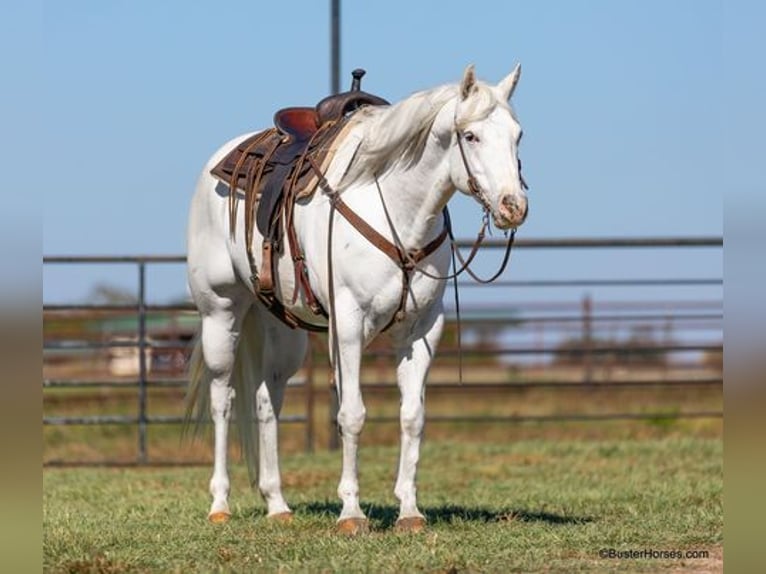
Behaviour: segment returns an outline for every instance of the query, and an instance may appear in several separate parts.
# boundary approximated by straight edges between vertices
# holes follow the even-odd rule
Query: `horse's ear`
[[[463,100],[468,97],[472,89],[476,83],[476,79],[474,65],[472,64],[465,69],[461,83],[460,89],[461,97]]]
[[[512,72],[504,79],[499,83],[497,87],[500,93],[505,100],[510,100],[512,96],[520,77],[521,69],[521,65],[517,64]]]

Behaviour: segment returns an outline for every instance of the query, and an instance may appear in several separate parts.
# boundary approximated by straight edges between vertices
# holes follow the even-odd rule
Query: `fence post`
[[[138,266],[139,277],[137,311],[138,315],[139,385],[138,418],[138,464],[145,464],[147,460],[147,415],[146,411],[147,399],[147,369],[146,352],[147,348],[146,329],[145,275],[146,267],[145,261],[139,261]]]
[[[583,298],[582,303],[582,321],[583,331],[582,335],[583,357],[583,382],[589,384],[593,382],[593,358],[592,349],[593,345],[592,328],[592,303],[590,295],[586,294]]]

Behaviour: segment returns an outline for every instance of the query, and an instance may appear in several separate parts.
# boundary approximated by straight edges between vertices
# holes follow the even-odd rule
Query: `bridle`
[[[440,280],[456,280],[458,276],[465,272],[476,281],[482,284],[487,284],[496,280],[506,270],[516,233],[515,227],[510,233],[505,232],[508,238],[502,263],[497,271],[489,278],[481,278],[469,267],[485,238],[491,212],[491,205],[485,193],[474,174],[467,156],[463,142],[464,134],[458,125],[456,112],[453,122],[459,152],[467,177],[468,191],[481,205],[483,209],[482,224],[470,251],[468,258],[464,259],[458,247],[452,231],[451,220],[447,208],[444,209],[445,223],[450,239],[453,260],[454,273],[441,276],[432,274],[411,261],[411,267],[431,279]],[[377,176],[375,181],[379,196],[394,240],[402,246],[384,200],[382,191]],[[517,158],[519,178],[523,189],[528,190],[528,186],[521,173],[521,160]],[[459,260],[461,265],[459,270],[454,263],[455,256]],[[457,298],[457,284],[455,284],[455,292]]]
[[[465,136],[462,130],[458,126],[457,118],[455,116],[454,125],[458,147],[467,176],[468,190],[481,204],[485,212],[485,217],[491,210],[491,206],[488,201],[484,192],[481,187],[470,166],[463,142]],[[529,188],[522,174],[522,167],[521,160],[517,158],[518,173],[522,189],[528,190]]]
[[[332,189],[318,165],[309,157],[309,161],[318,177],[320,186],[330,200],[330,207],[327,252],[327,263],[331,334],[333,341],[333,363],[338,357],[334,273],[332,257],[332,242],[335,211],[339,213],[363,236],[373,245],[393,260],[402,271],[402,291],[398,307],[382,331],[386,330],[404,319],[407,299],[413,275],[416,271],[432,279],[442,281],[453,280],[456,310],[460,326],[460,308],[457,279],[465,271],[476,281],[484,284],[493,282],[504,272],[509,261],[516,230],[512,230],[508,236],[505,252],[500,268],[489,278],[481,278],[470,269],[470,265],[484,240],[492,207],[471,168],[462,140],[464,136],[455,121],[455,132],[462,162],[466,172],[470,194],[478,200],[484,211],[481,226],[468,257],[464,259],[454,238],[448,208],[443,208],[444,226],[439,235],[422,248],[411,250],[405,249],[391,217],[377,175],[374,179],[393,241],[389,241],[357,215],[342,199],[337,191]],[[447,237],[449,238],[454,272],[443,276],[431,273],[421,266],[420,262],[438,249]],[[462,354],[460,328],[458,327],[459,365],[460,379],[462,383]],[[521,176],[521,165],[519,160],[519,174],[523,187],[527,189],[526,183]],[[457,270],[456,258],[460,260],[461,267]],[[337,381],[339,392],[342,387],[341,381]]]
[[[455,116],[454,124],[457,143],[463,165],[467,175],[468,191],[482,206],[484,210],[482,232],[488,225],[491,208],[486,196],[474,174],[467,156],[463,142],[465,135],[459,127]],[[515,237],[515,227],[510,233],[506,232],[508,239],[503,260],[497,272],[487,279],[478,277],[469,267],[472,257],[464,260],[455,242],[450,229],[453,253],[460,261],[462,266],[457,275],[465,271],[476,281],[483,284],[491,283],[499,277],[504,271],[510,258],[510,254]],[[518,172],[521,185],[524,190],[529,190],[528,186],[521,173],[521,160],[517,158]],[[483,241],[484,236],[481,231],[479,235]],[[471,251],[471,255],[475,255],[475,251]]]
[[[332,189],[318,165],[310,159],[309,160],[319,179],[319,185],[330,199],[331,211],[330,231],[328,235],[328,244],[332,241],[332,216],[336,210],[362,235],[372,244],[394,261],[403,272],[403,291],[399,307],[384,330],[403,319],[406,302],[406,292],[409,288],[412,274],[416,271],[432,279],[442,281],[455,280],[465,271],[476,281],[483,284],[492,283],[504,272],[507,266],[515,237],[516,228],[506,233],[508,238],[502,263],[497,271],[489,278],[481,278],[469,267],[486,236],[491,210],[491,204],[474,174],[467,156],[463,142],[464,135],[459,128],[455,117],[454,126],[459,152],[467,177],[469,192],[482,206],[484,212],[481,226],[467,258],[463,258],[452,231],[451,220],[448,209],[444,207],[444,228],[438,237],[422,248],[413,250],[406,249],[401,240],[389,212],[377,174],[373,177],[393,241],[391,242],[374,229],[345,204],[336,190]],[[455,271],[446,275],[433,274],[422,267],[419,263],[437,249],[448,236],[450,240],[453,262],[457,258],[462,265],[459,269],[454,265]],[[523,189],[529,189],[521,174],[521,163],[519,159],[519,175]],[[328,246],[328,262],[331,257],[331,250]],[[330,298],[335,298],[331,288]],[[454,290],[457,296],[457,283]]]
[[[465,151],[463,140],[465,136],[462,130],[460,130],[455,119],[455,130],[457,142],[463,164],[467,175],[468,191],[479,201],[483,208],[485,213],[485,217],[488,218],[491,211],[491,206],[486,196],[472,170]]]

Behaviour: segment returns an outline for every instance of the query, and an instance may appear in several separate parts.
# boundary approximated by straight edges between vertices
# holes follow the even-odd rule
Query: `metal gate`
[[[152,414],[146,402],[150,389],[184,387],[183,376],[162,376],[160,366],[169,361],[178,368],[187,353],[195,315],[193,304],[154,304],[147,299],[147,267],[183,265],[184,256],[45,256],[44,267],[68,265],[119,265],[136,269],[136,297],[131,303],[93,304],[44,303],[44,367],[84,353],[123,353],[123,364],[132,365],[134,376],[109,377],[47,376],[42,382],[46,394],[58,389],[135,389],[135,414],[45,415],[44,426],[129,425],[137,429],[136,455],[132,465],[161,464],[167,461],[150,458],[147,437],[151,425],[177,425],[183,422],[181,414]],[[529,302],[510,315],[501,305],[466,307],[464,327],[497,331],[522,325],[529,329],[571,331],[578,333],[579,344],[565,349],[548,345],[501,343],[486,349],[474,348],[464,350],[470,357],[519,358],[534,363],[534,357],[576,356],[581,373],[576,380],[518,379],[502,381],[475,381],[464,390],[502,392],[510,390],[544,388],[563,390],[587,385],[596,388],[668,388],[695,387],[722,388],[723,379],[720,373],[687,376],[669,372],[653,377],[628,380],[608,380],[595,376],[600,359],[630,352],[599,340],[594,334],[602,325],[627,324],[633,321],[693,329],[705,327],[708,340],[669,340],[641,346],[635,351],[645,357],[661,354],[701,353],[714,356],[722,353],[722,297],[700,300],[683,299],[600,303],[587,295],[578,300]],[[715,269],[723,244],[721,237],[650,238],[519,239],[515,253],[531,250],[552,250],[569,252],[658,250],[681,254],[689,250],[704,251],[710,258],[710,268]],[[642,277],[591,276],[560,279],[511,279],[505,277],[486,289],[546,290],[569,289],[661,288],[663,293],[702,286],[722,295],[722,279],[719,274],[702,277],[645,276],[646,269]],[[288,384],[302,389],[305,413],[282,416],[281,422],[303,425],[306,451],[317,447],[317,425],[333,424],[338,401],[331,386],[317,384],[317,365],[327,364],[322,342],[314,338],[302,373]],[[475,422],[501,424],[535,422],[649,419],[659,417],[690,418],[722,418],[721,408],[674,412],[634,412],[518,414],[476,416],[459,412],[427,416],[428,422]],[[106,338],[73,332],[58,336],[51,327],[55,321],[102,321],[130,317],[129,336]],[[150,323],[160,316],[186,320],[177,330],[177,337],[156,337]],[[329,393],[330,410],[320,423],[315,415],[316,392]],[[437,381],[429,384],[429,395],[441,392],[461,392],[455,381]],[[363,383],[363,389],[371,393],[395,390],[394,380]],[[389,349],[373,347],[368,355],[372,361],[391,356]],[[455,362],[458,349],[448,343],[438,354]],[[370,416],[369,422],[397,422],[396,416]],[[502,240],[486,242],[488,252],[503,247]],[[78,464],[77,460],[47,460],[46,464]],[[329,447],[337,446],[337,433],[329,432]],[[475,287],[465,284],[462,292]],[[109,464],[116,461],[104,460],[98,464]]]

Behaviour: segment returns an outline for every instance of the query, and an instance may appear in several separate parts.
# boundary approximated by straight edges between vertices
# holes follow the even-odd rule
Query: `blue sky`
[[[530,190],[530,216],[518,237],[690,235],[720,235],[723,231],[721,144],[724,136],[723,9],[720,1],[691,0],[501,2],[497,1],[393,0],[377,3],[344,1],[342,8],[342,85],[347,87],[353,67],[367,68],[363,87],[394,102],[420,89],[458,81],[466,64],[475,63],[480,78],[497,82],[520,61],[524,71],[513,102],[525,131],[521,154]],[[314,103],[329,92],[329,1],[255,2],[72,1],[44,3],[42,44],[44,148],[51,150],[45,171],[36,175],[44,190],[43,254],[183,254],[187,207],[201,167],[216,148],[234,135],[269,125],[275,108]],[[649,252],[629,262],[619,251],[573,258],[570,253],[518,253],[512,278],[568,277],[596,268],[590,275],[717,276],[723,271],[720,252],[691,252],[682,262]],[[89,292],[81,270],[44,269],[44,296],[47,301],[81,299]],[[451,206],[458,236],[474,234],[481,210],[461,197]],[[155,272],[153,291],[158,299],[181,296],[185,291],[182,270]],[[115,268],[102,281],[134,286],[133,273]]]

